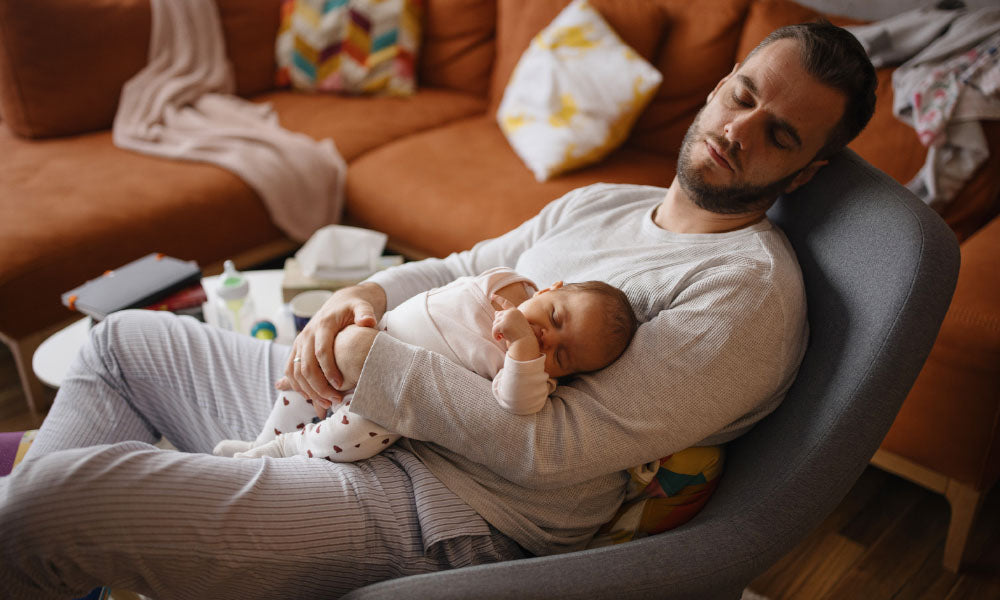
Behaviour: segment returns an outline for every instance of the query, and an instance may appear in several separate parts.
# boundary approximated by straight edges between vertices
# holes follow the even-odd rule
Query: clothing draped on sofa
[[[951,201],[989,156],[989,148],[979,120],[1000,118],[1000,8],[988,8],[972,11],[925,8],[911,11],[868,25],[848,28],[860,40],[877,67],[902,63],[893,74],[893,112],[901,120],[914,128],[922,144],[929,148],[925,164],[906,186],[931,206],[941,206]]]
[[[330,138],[318,142],[303,134],[291,132],[281,127],[271,105],[250,102],[234,95],[235,86],[215,2],[205,0],[152,0],[151,38],[148,65],[124,85],[113,127],[113,139],[116,146],[156,156],[212,163],[236,174],[259,194],[276,225],[295,241],[305,241],[317,228],[339,221],[342,209],[346,164]]]

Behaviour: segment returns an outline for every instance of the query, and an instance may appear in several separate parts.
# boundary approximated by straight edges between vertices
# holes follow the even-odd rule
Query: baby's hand
[[[534,337],[533,331],[523,313],[516,308],[507,300],[498,296],[494,296],[494,301],[499,303],[503,308],[495,313],[492,331],[494,338],[505,343],[508,347],[518,340],[529,336]]]
[[[541,354],[539,344],[532,328],[523,313],[507,300],[494,295],[493,301],[503,308],[495,313],[492,331],[494,338],[505,343],[508,355],[513,359],[521,361],[533,360]]]
[[[534,333],[523,313],[515,308],[505,310],[496,312],[493,325],[492,332],[495,339],[505,342],[508,347],[515,342],[524,338],[530,338],[534,339]]]

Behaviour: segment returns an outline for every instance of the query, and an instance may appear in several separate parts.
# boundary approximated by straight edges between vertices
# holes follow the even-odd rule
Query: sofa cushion
[[[318,139],[331,138],[344,158],[349,161],[374,148],[400,138],[467,117],[483,113],[486,103],[484,98],[458,92],[439,89],[420,88],[412,97],[361,97],[326,94],[314,94],[285,91],[268,93],[257,97],[257,101],[270,102],[277,112],[282,126],[290,130],[304,133]]]
[[[498,123],[515,151],[532,171],[539,181],[598,161],[624,142],[633,123],[657,89],[662,79],[658,71],[632,49],[627,46],[587,0],[573,0],[535,39],[521,57],[506,88],[497,113]]]
[[[150,36],[150,9],[148,0],[123,0],[96,3],[91,0],[0,0],[0,111],[11,130],[25,137],[40,137],[72,134],[106,128],[111,125],[122,84],[145,65]]]
[[[418,86],[439,87],[486,97],[495,54],[496,0],[424,0],[422,37],[418,59]],[[281,0],[216,0],[226,38],[227,54],[233,60],[238,92],[245,97],[273,90],[276,69],[275,42],[281,18]]]
[[[149,157],[113,147],[110,132],[54,140],[30,141],[15,136],[8,128],[0,124],[0,174],[4,197],[0,210],[0,333],[17,338],[73,316],[60,303],[60,294],[107,270],[154,251],[207,265],[284,238],[254,192],[233,174],[214,166]]]
[[[273,89],[275,67],[274,40],[279,26],[281,0],[215,0],[224,32],[227,55],[232,62],[238,95],[247,96],[255,95]]]
[[[486,97],[495,58],[496,0],[424,0],[422,37],[418,59],[418,86],[438,87]],[[240,53],[255,57],[236,65],[238,82],[242,91],[244,80],[247,86],[256,85],[251,93],[263,92],[273,86],[276,65],[274,47],[274,41],[279,25],[281,0],[266,0],[265,4],[274,5],[274,10],[269,13],[271,30],[246,34],[243,29],[234,31],[227,26],[227,47],[240,48]],[[245,0],[217,0],[224,24],[234,23],[239,12],[247,10]],[[263,19],[257,19],[252,25],[261,29]],[[246,67],[241,77],[241,64]]]
[[[416,66],[422,21],[422,4],[417,0],[340,0],[333,2],[322,0],[285,0],[282,5],[282,18],[276,42],[277,80],[280,85],[289,85],[298,90],[400,96],[412,95],[416,86]]]
[[[656,0],[664,9],[666,21],[664,37],[654,63],[663,75],[664,83],[634,127],[629,143],[638,148],[668,156],[677,152],[687,128],[706,101],[707,96],[721,78],[730,72],[734,63],[733,58],[749,0]]]
[[[11,130],[22,136],[35,138],[68,135],[100,130],[110,127],[116,110],[122,85],[145,66],[150,42],[151,13],[149,0],[110,0],[99,2],[91,0],[0,0],[0,107],[0,111]],[[271,88],[274,70],[273,41],[277,29],[279,0],[217,0],[228,55],[233,62],[238,94],[251,95]],[[258,39],[266,39],[266,54],[262,53]]]
[[[913,128],[897,119],[892,113],[893,93],[891,79],[894,68],[877,69],[878,81],[876,111],[868,126],[848,147],[901,183],[906,184],[915,176],[925,162],[927,151],[920,143]],[[985,131],[994,133],[990,140],[991,157],[973,176],[962,190],[941,212],[946,221],[959,236],[962,241],[996,215],[1000,209],[1000,158],[996,155],[1000,146],[1000,127],[995,123],[985,123]],[[737,56],[740,60],[768,34],[779,27],[812,20],[822,15],[840,27],[859,24],[863,21],[832,15],[826,15],[788,0],[758,0],[751,7],[742,32]]]
[[[425,3],[424,13],[423,36],[418,64],[418,86],[440,87],[476,95],[484,99],[487,94],[495,56],[496,0],[431,0]]]
[[[595,166],[542,183],[537,182],[511,149],[492,116],[486,115],[465,120],[403,139],[393,144],[376,149],[354,161],[348,171],[346,216],[354,224],[378,229],[390,235],[390,245],[415,255],[438,256],[469,248],[478,241],[504,233],[534,215],[546,204],[573,189],[598,182],[617,182],[666,186],[671,181],[676,157],[669,158],[625,147],[620,149]],[[443,181],[449,192],[441,195]]]
[[[490,113],[496,113],[504,91],[519,60],[535,36],[548,25],[569,4],[571,0],[498,0],[497,35],[497,55],[490,88]],[[591,4],[604,18],[621,39],[645,59],[651,60],[655,57],[664,28],[664,13],[659,5],[661,0],[591,0]]]
[[[603,0],[593,0],[593,5],[607,20],[624,41],[657,67],[663,76],[663,84],[634,126],[628,144],[669,157],[676,154],[688,126],[718,81],[731,70],[739,36],[749,0]],[[514,0],[498,0],[497,61],[491,88],[492,111],[496,107],[517,61],[534,35],[553,19],[570,0],[532,0],[530,5]]]

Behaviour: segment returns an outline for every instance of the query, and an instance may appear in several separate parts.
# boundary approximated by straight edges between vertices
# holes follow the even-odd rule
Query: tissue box
[[[332,291],[358,284],[373,273],[368,273],[362,277],[338,279],[319,279],[306,276],[295,258],[287,258],[284,265],[282,285],[282,301],[286,303],[300,293],[311,290],[328,290]],[[381,270],[404,263],[403,257],[398,255],[379,256],[376,270]]]
[[[388,236],[384,233],[368,229],[342,225],[328,225],[317,230],[295,254],[295,258],[303,274],[311,278],[336,281],[351,279],[362,279],[371,275],[378,267],[378,259],[383,253]]]

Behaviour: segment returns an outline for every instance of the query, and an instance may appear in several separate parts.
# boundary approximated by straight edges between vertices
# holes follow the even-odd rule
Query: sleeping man
[[[335,294],[289,347],[270,345],[167,314],[133,311],[115,314],[94,328],[24,462],[0,484],[0,581],[11,598],[67,598],[101,585],[116,585],[156,597],[271,598],[288,594],[335,596],[365,584],[405,575],[581,549],[623,501],[628,468],[691,446],[720,443],[740,435],[779,405],[793,379],[806,345],[807,331],[802,275],[786,238],[764,215],[778,195],[800,187],[865,126],[874,108],[875,72],[852,35],[828,24],[808,24],[777,30],[718,83],[684,139],[676,177],[669,188],[601,184],[572,191],[511,232],[451,256],[403,265]],[[419,292],[504,265],[535,281],[600,280],[624,290],[641,324],[631,344],[613,365],[558,386],[542,409],[531,415],[513,415],[494,401],[490,381],[430,351],[395,340],[374,328],[383,313]],[[273,387],[294,390],[328,408],[346,377],[357,383],[350,411],[404,436],[397,444],[366,460],[348,464],[303,458],[234,460],[210,455],[220,439],[254,438],[269,414]],[[180,452],[161,451],[150,445],[164,435]],[[333,358],[334,343],[350,350]]]

